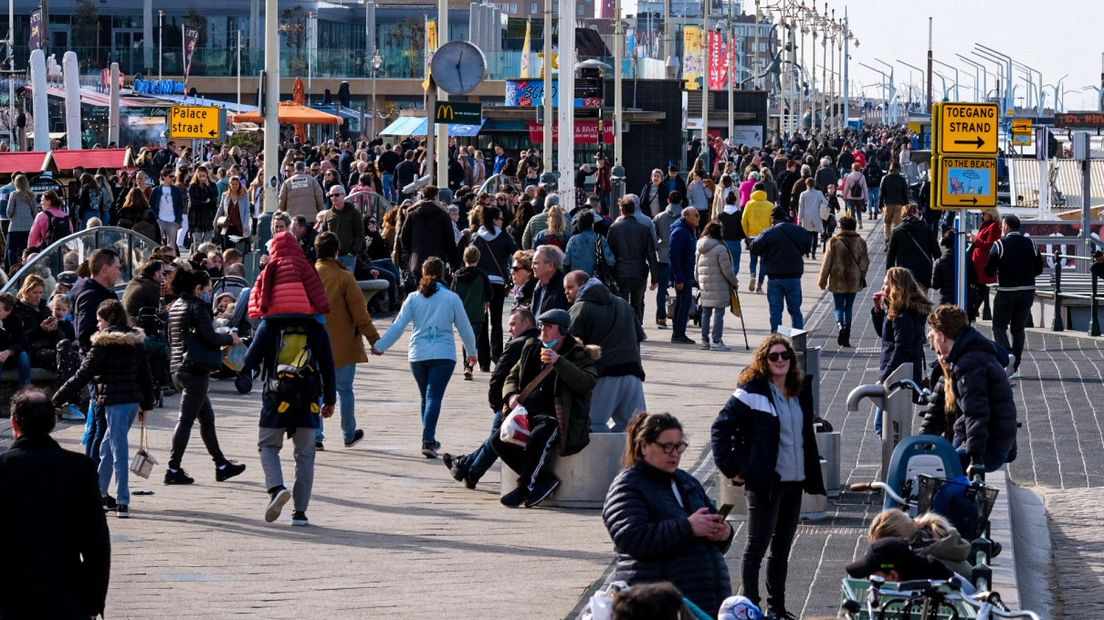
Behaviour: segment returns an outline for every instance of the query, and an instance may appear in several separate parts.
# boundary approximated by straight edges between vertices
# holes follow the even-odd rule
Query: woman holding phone
[[[742,593],[759,606],[759,575],[762,561],[769,547],[771,553],[767,558],[767,618],[794,618],[786,609],[785,594],[788,559],[799,519],[802,493],[825,495],[813,425],[814,418],[811,385],[798,365],[792,343],[784,336],[772,334],[758,347],[750,365],[741,372],[736,389],[712,425],[712,443],[716,465],[723,475],[737,485],[745,485],[748,517],[747,540],[742,561]]]
[[[641,412],[632,419],[626,429],[627,441],[623,470],[609,487],[603,510],[603,520],[614,543],[616,552],[614,581],[621,580],[631,585],[670,580],[690,601],[712,614],[731,593],[731,582],[724,556],[734,536],[734,529],[717,510],[697,479],[679,467],[682,455],[688,447],[680,422],[668,413],[652,414]]]

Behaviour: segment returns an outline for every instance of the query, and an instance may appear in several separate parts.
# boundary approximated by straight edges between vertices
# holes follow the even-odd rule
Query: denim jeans
[[[769,609],[785,610],[785,590],[788,568],[788,559],[798,524],[803,489],[801,482],[775,482],[769,494],[761,494],[748,490],[746,494],[748,508],[747,539],[741,567],[743,595],[758,605],[760,601],[759,590],[759,577],[762,561],[768,550],[766,583]]]
[[[733,273],[738,275],[740,270],[740,263],[742,251],[742,242],[738,241],[726,241],[726,244],[732,254],[733,260]]]
[[[750,262],[749,269],[753,279],[757,279],[757,284],[761,287],[766,277],[765,270],[763,273],[759,273],[757,278],[755,278],[760,257],[754,253],[750,253]],[[754,242],[756,238],[747,239],[749,244]]]
[[[26,387],[30,382],[31,378],[31,364],[28,352],[21,351],[10,356],[2,365],[3,368],[9,369],[14,367],[18,369],[18,380],[20,388]]]
[[[460,464],[461,468],[466,469],[466,477],[476,484],[499,457],[493,445],[493,438],[498,437],[504,414],[500,411],[495,411],[493,419],[491,432],[479,448],[470,454],[462,458]]]
[[[116,480],[118,505],[130,505],[130,494],[128,481],[130,460],[128,438],[128,433],[138,413],[139,407],[138,403],[126,403],[105,406],[107,426],[100,449],[100,461],[98,466],[100,493],[106,496],[113,473]]]
[[[380,271],[382,277],[388,281],[389,285],[388,293],[389,297],[388,301],[390,308],[398,308],[401,301],[399,293],[399,284],[401,281],[401,273],[398,267],[391,258],[372,260],[372,266]],[[386,272],[390,277],[383,276]]]
[[[656,317],[657,323],[660,321],[666,321],[667,317],[666,308],[668,294],[669,272],[669,263],[658,263],[655,271],[657,280],[659,285],[656,291]]]
[[[983,456],[983,463],[986,473],[997,471],[1007,463],[1011,451],[1005,450],[990,450],[988,448]],[[960,447],[956,449],[959,459],[964,471],[967,471],[971,463],[971,458],[966,451],[965,447]]]
[[[676,295],[675,314],[672,327],[673,335],[680,335],[685,336],[692,303],[692,290],[693,282],[687,281],[680,290],[676,285],[675,297]]]
[[[336,389],[340,411],[340,424],[344,442],[349,443],[353,438],[356,429],[355,406],[355,397],[353,389],[353,383],[356,372],[356,362],[338,367],[334,371]],[[319,416],[319,425],[315,432],[315,442],[324,442],[323,419]]]
[[[442,405],[445,392],[456,365],[455,360],[442,359],[409,362],[421,396],[421,415],[423,427],[423,445],[436,443],[435,432]]]
[[[719,307],[715,308],[701,307],[701,321],[702,339],[703,343],[717,343],[721,342],[723,334],[724,318],[727,308]]]
[[[351,254],[347,254],[338,256],[338,261],[346,267],[351,273],[355,272],[356,262],[356,257]]]
[[[94,381],[89,386],[89,409],[86,416],[86,428],[83,442],[85,446],[85,454],[95,463],[99,464],[101,447],[107,426],[106,415],[104,406],[97,403],[97,395]]]
[[[776,332],[782,320],[783,303],[791,317],[792,327],[799,329],[803,328],[804,321],[800,306],[802,301],[801,278],[786,278],[780,279],[771,277],[768,283],[767,294],[769,308],[771,333]]]
[[[19,260],[27,246],[29,237],[29,231],[9,231],[7,234],[7,256],[8,266],[16,264]]]
[[[868,187],[869,209],[869,213],[871,217],[875,217],[879,210],[880,192],[880,187]]]
[[[857,293],[832,293],[836,319],[843,327],[850,328],[852,324],[854,303]]]
[[[383,173],[381,176],[381,187],[384,197],[391,202],[395,201],[393,184],[394,176],[392,173]]]

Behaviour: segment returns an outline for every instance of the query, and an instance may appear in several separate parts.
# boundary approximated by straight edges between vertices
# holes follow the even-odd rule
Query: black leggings
[[[182,369],[174,373],[174,382],[181,395],[180,411],[172,442],[172,448],[168,465],[169,469],[178,469],[189,441],[194,421],[199,420],[201,437],[210,455],[217,466],[227,462],[220,448],[216,433],[213,409],[208,395],[209,383],[209,373]]]
[[[490,305],[489,317],[477,331],[477,347],[479,367],[484,370],[488,370],[491,360],[497,362],[501,355],[503,347],[503,338],[502,315],[506,292],[506,285],[492,283],[492,297]],[[490,331],[488,336],[488,322]]]
[[[748,536],[742,561],[742,593],[749,599],[758,605],[760,601],[759,590],[759,577],[762,560],[769,547],[770,554],[767,560],[767,573],[766,582],[768,597],[768,604],[771,609],[785,610],[785,590],[788,568],[788,558],[798,525],[803,488],[801,482],[774,482],[770,494],[766,496],[747,490],[748,516]]]

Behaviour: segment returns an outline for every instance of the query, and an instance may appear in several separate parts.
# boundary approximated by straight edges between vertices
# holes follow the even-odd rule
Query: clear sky
[[[1080,91],[1086,84],[1100,85],[1104,47],[1104,0],[884,0],[829,0],[828,7],[836,9],[837,17],[847,7],[851,28],[861,45],[851,51],[851,82],[860,86],[882,81],[877,74],[860,66],[859,62],[885,69],[875,58],[895,65],[897,82],[914,80],[919,89],[919,73],[899,64],[898,59],[924,69],[928,46],[928,16],[933,18],[932,47],[937,60],[959,67],[962,84],[960,94],[963,99],[972,98],[974,69],[954,56],[955,52],[976,59],[970,53],[976,43],[985,45],[1041,72],[1044,84],[1054,84],[1067,73],[1062,90],[1077,90],[1065,94],[1065,107],[1070,110],[1096,109],[1096,91]],[[1016,97],[1024,94],[1023,71],[1018,71]],[[939,100],[941,93],[941,80],[935,77],[933,95]],[[953,80],[953,71],[936,65],[935,69]],[[1046,87],[1046,102],[1053,102],[1053,88]],[[754,1],[746,0],[746,12],[754,13]],[[867,96],[877,96],[879,88],[866,88]],[[996,63],[986,63],[992,72],[996,70]],[[990,76],[989,89],[995,88]]]

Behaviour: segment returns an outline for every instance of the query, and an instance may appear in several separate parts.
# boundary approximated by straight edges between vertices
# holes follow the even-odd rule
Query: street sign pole
[[[279,133],[278,106],[280,91],[280,62],[279,55],[280,45],[277,16],[279,12],[279,0],[265,0],[265,69],[264,100],[263,105],[265,110],[264,135],[264,171],[265,175],[264,196],[264,211],[271,214],[277,210],[280,166],[279,157]],[[258,222],[259,227],[267,226],[269,219]]]
[[[965,311],[969,312],[969,302],[967,288],[967,268],[973,268],[972,262],[967,255],[967,234],[968,228],[966,222],[967,211],[961,209],[955,219],[955,265],[956,269],[955,280],[955,301]]]

